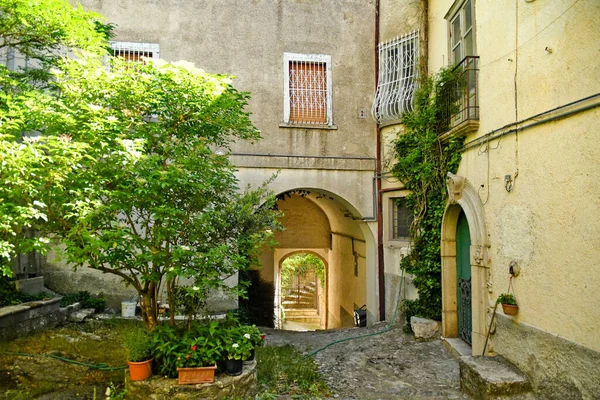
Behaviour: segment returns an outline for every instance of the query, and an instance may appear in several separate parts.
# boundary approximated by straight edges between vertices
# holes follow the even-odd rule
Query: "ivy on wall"
[[[397,161],[390,172],[411,192],[406,198],[407,206],[415,216],[411,228],[412,247],[410,253],[401,260],[401,267],[414,276],[413,282],[418,291],[419,299],[412,301],[406,301],[407,321],[413,315],[437,320],[441,320],[441,258],[440,254],[441,226],[447,198],[446,185],[446,176],[448,172],[456,173],[460,160],[464,138],[453,138],[442,143],[439,138],[441,134],[448,130],[449,118],[457,107],[458,70],[444,69],[434,77],[430,77],[421,82],[420,88],[415,94],[415,110],[404,114],[401,121],[405,128],[405,132],[399,134],[394,143],[394,154]]]

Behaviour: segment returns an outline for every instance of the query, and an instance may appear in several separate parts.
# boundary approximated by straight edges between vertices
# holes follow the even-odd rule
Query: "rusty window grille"
[[[324,55],[309,55],[284,53],[284,123],[289,124],[312,125],[332,125],[331,89],[331,57]]]
[[[379,79],[374,101],[372,107],[372,115],[379,124],[400,119],[402,113],[412,110],[414,93],[416,89],[418,74],[419,36],[417,31],[415,31],[387,42],[378,45],[379,63]]]

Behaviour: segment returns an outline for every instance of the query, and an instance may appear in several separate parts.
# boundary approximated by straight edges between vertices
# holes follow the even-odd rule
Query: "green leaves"
[[[457,74],[449,70],[443,70],[434,78],[429,78],[424,81],[415,95],[415,110],[404,114],[402,121],[407,130],[394,141],[396,163],[392,168],[392,174],[401,181],[411,192],[407,197],[407,205],[412,211],[415,217],[411,229],[413,244],[410,254],[401,260],[401,266],[409,273],[414,275],[413,282],[419,293],[419,299],[408,303],[407,319],[412,315],[441,320],[441,264],[440,251],[441,227],[446,201],[445,179],[448,172],[456,172],[461,156],[462,140],[452,139],[444,144],[440,142],[439,135],[444,132],[448,122],[445,116],[444,102],[447,97],[446,90],[456,87]]]

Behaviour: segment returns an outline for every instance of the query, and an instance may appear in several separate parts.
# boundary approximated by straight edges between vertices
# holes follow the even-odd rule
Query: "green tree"
[[[41,231],[47,219],[46,197],[65,190],[63,183],[67,176],[85,155],[87,146],[83,143],[69,141],[65,135],[45,135],[43,131],[48,110],[54,108],[57,99],[52,94],[38,89],[39,83],[48,79],[48,68],[58,63],[61,54],[69,50],[81,49],[98,54],[104,53],[111,26],[102,24],[99,16],[71,6],[65,0],[0,0],[0,52],[11,50],[37,62],[37,69],[26,71],[9,71],[4,65],[0,65],[0,179],[3,183],[0,187],[0,275],[12,275],[11,261],[16,255],[35,250],[44,252],[49,241],[44,235],[33,235],[33,231]]]
[[[71,174],[68,195],[49,202],[49,221],[65,243],[67,260],[77,266],[85,266],[120,276],[125,283],[134,287],[140,296],[144,321],[150,330],[157,325],[157,296],[165,283],[169,294],[178,277],[190,278],[194,283],[187,288],[190,295],[206,293],[207,289],[218,289],[240,294],[240,287],[228,288],[223,279],[250,267],[255,252],[278,226],[273,208],[275,199],[264,187],[240,193],[234,169],[227,156],[216,153],[213,149],[227,147],[235,140],[257,140],[260,136],[245,110],[249,94],[235,91],[228,76],[207,74],[187,63],[138,63],[132,65],[114,58],[110,70],[92,60],[66,60],[51,87],[60,93],[59,105],[48,118],[47,132],[51,134],[68,131],[72,141],[86,143],[90,161],[83,162],[82,173]]]

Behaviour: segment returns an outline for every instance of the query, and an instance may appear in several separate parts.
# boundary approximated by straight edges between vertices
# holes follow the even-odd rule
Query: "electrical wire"
[[[362,338],[365,338],[380,335],[387,332],[392,329],[397,317],[399,305],[401,298],[402,289],[404,282],[404,267],[402,267],[402,271],[400,283],[399,288],[398,299],[393,317],[389,324],[382,330],[377,332],[356,336],[337,340],[330,343],[308,354],[304,357],[309,357],[313,356],[322,351],[336,344]]]
[[[110,367],[104,363],[92,364],[81,362],[51,354],[32,354],[26,353],[5,351],[1,353],[3,354],[16,355],[20,356],[37,357],[45,357],[57,359],[61,361],[69,363],[87,367],[98,370],[103,371],[107,371],[122,370],[128,368],[128,366]]]

